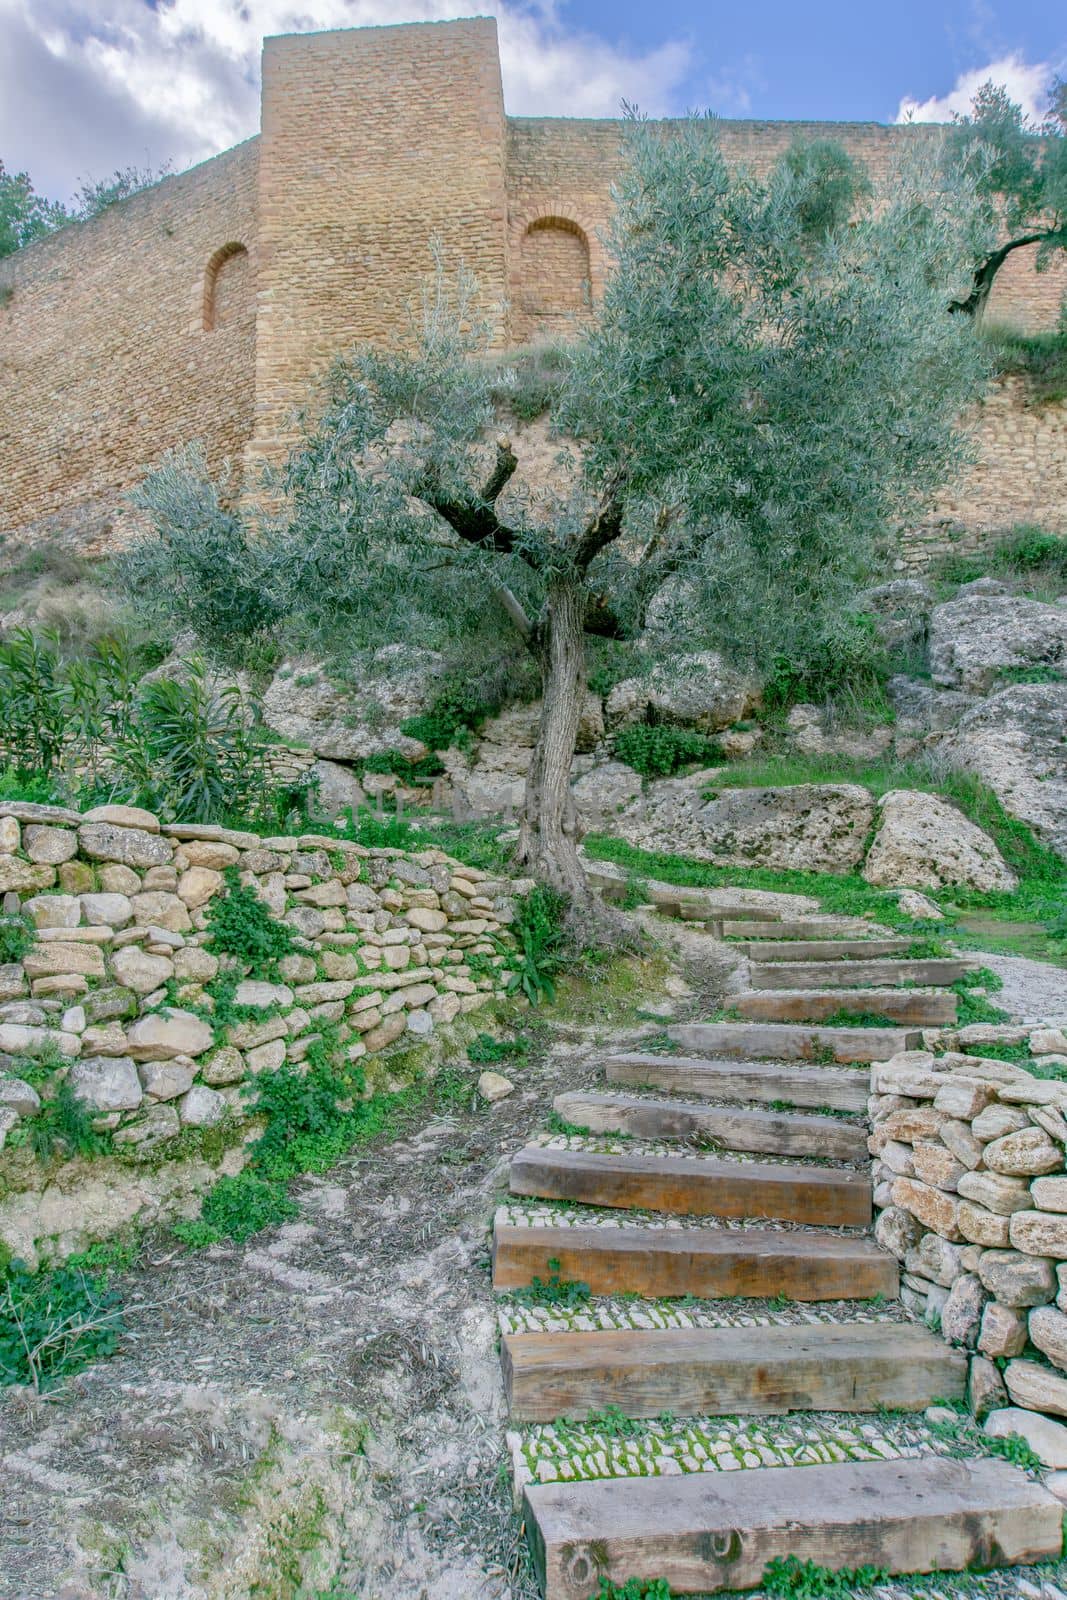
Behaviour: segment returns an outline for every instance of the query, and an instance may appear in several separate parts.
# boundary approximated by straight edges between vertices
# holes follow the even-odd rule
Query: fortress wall
[[[504,114],[495,21],[482,20],[360,29],[267,39],[263,59],[263,111],[259,198],[261,251],[254,456],[277,459],[292,432],[292,411],[307,403],[312,383],[334,355],[357,341],[395,339],[408,327],[408,310],[431,267],[430,238],[438,235],[450,261],[461,259],[478,275],[487,312],[499,307],[506,293],[506,240],[504,226]]]
[[[109,510],[167,448],[201,439],[214,470],[229,456],[239,460],[251,429],[255,327],[256,141],[251,141],[112,207],[92,222],[70,226],[0,262],[0,532],[28,536],[59,512],[67,524],[98,511],[95,533],[106,542]]]

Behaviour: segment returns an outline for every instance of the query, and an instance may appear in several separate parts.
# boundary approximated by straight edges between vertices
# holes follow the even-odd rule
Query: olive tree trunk
[[[564,575],[552,580],[537,650],[542,679],[542,709],[536,744],[527,780],[518,856],[536,877],[558,891],[583,901],[589,898],[589,888],[577,854],[578,837],[570,797],[570,778],[584,690],[584,626],[587,598],[583,585],[574,576]]]

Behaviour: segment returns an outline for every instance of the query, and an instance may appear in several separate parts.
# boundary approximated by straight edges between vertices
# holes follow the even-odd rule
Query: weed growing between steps
[[[49,1391],[88,1364],[113,1354],[123,1327],[119,1296],[108,1287],[107,1274],[87,1271],[73,1258],[60,1268],[31,1273],[18,1261],[10,1261],[0,1277],[0,1387],[26,1384],[38,1393]]]
[[[850,1600],[856,1589],[869,1588],[889,1581],[888,1570],[868,1566],[854,1568],[830,1569],[808,1560],[802,1562],[793,1555],[776,1558],[768,1564],[763,1574],[762,1585],[766,1595],[777,1600]]]

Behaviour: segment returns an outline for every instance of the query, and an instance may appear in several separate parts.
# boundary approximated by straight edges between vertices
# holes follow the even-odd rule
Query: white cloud
[[[1020,105],[1029,119],[1040,122],[1046,110],[1055,70],[1051,63],[1027,63],[1020,54],[1015,52],[959,75],[953,88],[944,96],[934,96],[922,102],[906,96],[900,102],[895,121],[950,122],[954,115],[968,112],[977,90],[987,81],[1002,86],[1014,102]]]
[[[42,193],[66,198],[82,176],[107,176],[116,166],[172,163],[180,169],[258,132],[260,50],[264,34],[448,18],[490,11],[498,17],[506,104],[512,114],[616,116],[624,95],[652,114],[678,109],[675,98],[692,62],[688,44],[678,40],[641,53],[563,24],[555,0],[458,0],[376,0],[105,0],[0,0],[0,25],[5,46],[0,63],[0,157],[9,168],[26,168]]]

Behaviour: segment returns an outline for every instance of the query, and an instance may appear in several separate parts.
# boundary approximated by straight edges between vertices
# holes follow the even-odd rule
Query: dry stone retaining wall
[[[10,803],[0,806],[0,892],[37,930],[23,959],[0,967],[0,1240],[22,1257],[68,1253],[140,1214],[184,1205],[219,1174],[240,1167],[244,1152],[232,1148],[222,1167],[197,1159],[168,1174],[137,1166],[159,1161],[186,1130],[232,1129],[234,1147],[251,1133],[246,1086],[262,1073],[300,1064],[327,1026],[351,1062],[366,1063],[368,1086],[388,1084],[387,1048],[417,1043],[502,992],[514,886],[431,849],[411,854],[317,835],[268,838],[215,826],[167,826],[137,807],[105,806],[81,815],[55,807]],[[232,958],[214,953],[207,908],[226,888],[231,868],[293,935],[269,982],[238,967],[231,1007],[238,1020],[215,1026],[211,985]],[[58,1171],[31,1159],[28,1139],[44,1098],[54,1098],[66,1083],[122,1162],[75,1162]],[[45,1083],[27,1084],[19,1068],[49,1062]]]
[[[976,1054],[1005,1029],[977,1028],[941,1041],[964,1049],[907,1051],[873,1067],[870,1110],[877,1239],[903,1263],[902,1297],[910,1310],[938,1326],[947,1341],[970,1352],[969,1399],[979,1416],[996,1410],[1018,1411],[999,1430],[1032,1436],[1026,1413],[1046,1414],[1032,1429],[1033,1447],[1048,1455],[1047,1465],[1067,1467],[1067,1425],[1049,1421],[1067,1416],[1067,1080],[1038,1077],[1019,1064]],[[1067,1037],[1060,1029],[1017,1029],[1013,1038],[1026,1041],[1044,1071],[1067,1070]]]

